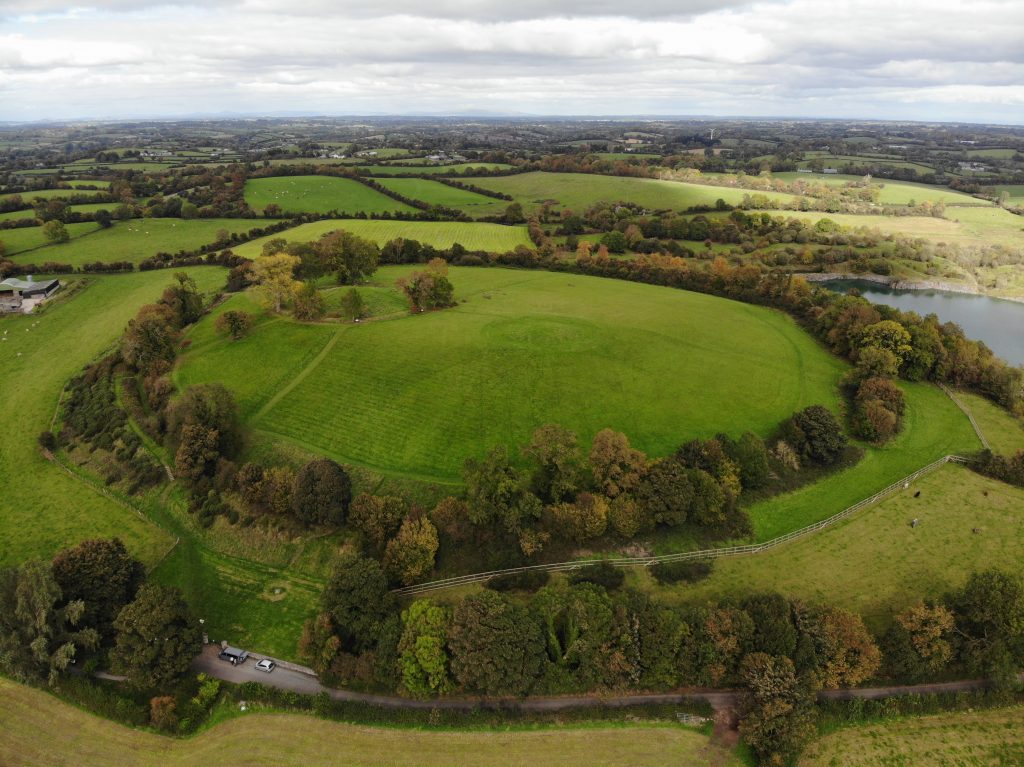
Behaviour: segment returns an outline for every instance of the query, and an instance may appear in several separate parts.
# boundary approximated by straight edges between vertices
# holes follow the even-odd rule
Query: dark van
[[[221,650],[218,657],[222,660],[228,661],[233,665],[243,664],[250,654],[246,651],[228,646]]]

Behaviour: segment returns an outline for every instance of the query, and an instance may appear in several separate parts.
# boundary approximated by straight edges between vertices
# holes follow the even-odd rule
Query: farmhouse
[[[55,279],[40,281],[34,281],[32,275],[28,275],[25,279],[9,278],[0,283],[0,312],[19,312],[28,313],[38,304],[50,298],[60,287],[60,281]]]

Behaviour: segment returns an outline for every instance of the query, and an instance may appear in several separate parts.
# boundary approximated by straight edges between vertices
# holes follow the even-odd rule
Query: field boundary
[[[948,386],[943,383],[939,383],[938,385],[961,411],[966,415],[974,430],[985,450],[991,451],[990,445],[980,427],[976,421],[972,411],[964,405],[961,401]]]
[[[950,463],[963,464],[972,463],[971,459],[956,455],[946,455],[864,499],[823,520],[762,543],[691,551],[657,556],[642,557],[580,560],[525,566],[453,577],[395,589],[394,593],[402,595],[415,595],[448,588],[484,582],[494,577],[529,572],[553,572],[573,570],[590,565],[605,563],[618,567],[647,567],[661,563],[716,559],[724,557],[757,554],[826,528],[885,498],[899,490],[908,488],[911,482]]]

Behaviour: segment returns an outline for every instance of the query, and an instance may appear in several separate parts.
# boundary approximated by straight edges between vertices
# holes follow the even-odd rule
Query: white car
[[[256,663],[255,668],[258,670],[269,673],[273,671],[276,667],[276,663],[272,660],[265,658]]]

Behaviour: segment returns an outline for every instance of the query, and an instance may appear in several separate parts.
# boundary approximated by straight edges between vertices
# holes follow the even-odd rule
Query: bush
[[[38,437],[38,443],[42,449],[52,452],[57,448],[57,441],[55,435],[50,431],[42,431]]]
[[[514,590],[533,592],[543,587],[549,582],[550,576],[547,571],[539,570],[528,570],[525,571],[492,577],[485,584],[485,588],[496,591],[503,592]]]
[[[682,582],[693,583],[708,577],[714,568],[710,560],[692,561],[665,562],[652,565],[649,569],[651,574],[661,585],[668,585]]]
[[[610,591],[620,588],[624,583],[625,575],[622,570],[607,562],[601,562],[596,564],[585,566],[573,572],[569,578],[570,584],[591,583],[601,586]]]

